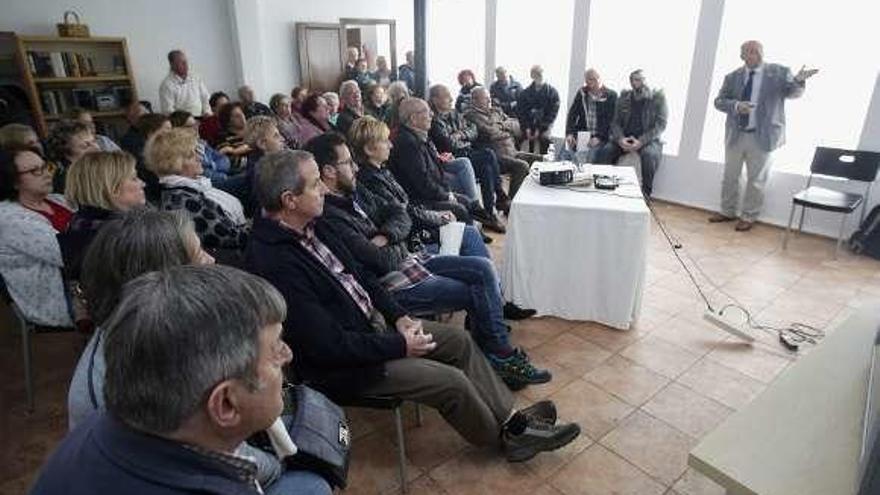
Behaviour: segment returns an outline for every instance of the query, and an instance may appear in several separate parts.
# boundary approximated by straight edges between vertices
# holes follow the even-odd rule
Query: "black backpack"
[[[854,253],[860,254],[864,254],[876,259],[880,259],[880,205],[876,205],[870,212],[861,224],[859,228],[851,237],[849,241],[849,246]]]

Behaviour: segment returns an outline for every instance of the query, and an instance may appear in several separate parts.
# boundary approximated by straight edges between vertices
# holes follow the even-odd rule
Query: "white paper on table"
[[[584,131],[579,131],[577,134],[576,151],[582,152],[583,151],[588,151],[589,147],[589,142],[591,138],[591,133]]]
[[[295,455],[298,450],[296,446],[293,442],[280,416],[266,431],[277,456],[280,459]]]
[[[440,235],[440,244],[439,255],[457,255],[459,254],[464,232],[465,224],[461,222],[450,222],[440,227],[439,231]]]

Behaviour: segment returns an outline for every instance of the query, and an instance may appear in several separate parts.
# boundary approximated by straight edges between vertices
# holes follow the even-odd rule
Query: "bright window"
[[[459,71],[467,68],[473,71],[479,80],[482,76],[485,65],[485,0],[433,0],[429,3],[428,50],[428,77],[430,84],[442,83],[448,86],[454,97],[458,91],[457,75]]]
[[[880,58],[874,53],[876,22],[880,14],[880,3],[859,0],[838,0],[832,4],[785,0],[768,1],[738,0],[726,2],[707,117],[703,135],[700,157],[706,160],[724,162],[724,127],[725,115],[714,108],[714,100],[726,74],[741,66],[739,51],[743,40],[756,39],[763,43],[765,61],[787,65],[795,74],[803,64],[821,71],[809,80],[804,96],[786,102],[787,143],[773,154],[773,169],[807,173],[816,146],[855,148],[858,144],[880,62]]]
[[[662,136],[665,154],[677,154],[680,139],[698,18],[700,2],[685,0],[660,1],[652,0],[591,0],[590,9],[586,67],[596,69],[602,77],[606,86],[618,92],[630,88],[628,76],[633,70],[642,68],[648,87],[663,90],[666,97],[669,115],[666,129]]]
[[[497,5],[496,32],[496,64],[506,67],[509,73],[525,87],[530,83],[529,72],[533,65],[541,65],[544,70],[544,80],[558,91],[561,103],[560,110],[552,130],[553,136],[564,136],[568,92],[569,68],[571,53],[574,0],[544,0],[540,1],[508,0],[498,0]]]

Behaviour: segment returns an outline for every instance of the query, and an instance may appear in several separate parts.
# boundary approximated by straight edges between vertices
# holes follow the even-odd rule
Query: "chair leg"
[[[405,448],[404,435],[401,406],[393,409],[394,420],[398,446],[399,462],[399,479],[402,493],[408,493],[407,478],[407,474]]]
[[[794,217],[796,205],[793,202],[792,204],[788,221],[787,226],[783,234],[782,250],[786,250],[787,248],[788,237],[789,237],[791,230],[791,226]]]
[[[415,408],[416,420],[417,426],[422,426],[423,424],[422,412],[421,407],[419,403],[415,403]]]
[[[806,210],[807,208],[804,206],[801,207],[801,212],[798,229],[798,234],[802,233]]]
[[[837,259],[839,254],[843,238],[844,230],[846,225],[846,221],[848,217],[848,214],[843,214],[841,220],[837,242],[834,254],[834,259]]]
[[[35,407],[32,361],[31,333],[30,326],[23,318],[19,317],[21,331],[24,366],[25,383],[27,402],[27,408],[28,412],[33,412]]]

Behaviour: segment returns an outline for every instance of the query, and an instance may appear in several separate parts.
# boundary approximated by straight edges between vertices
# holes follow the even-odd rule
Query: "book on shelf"
[[[33,76],[43,78],[86,77],[98,76],[95,66],[94,58],[90,55],[78,52],[57,52],[27,51],[26,56],[29,70]]]
[[[58,116],[66,112],[78,103],[74,100],[74,96],[70,90],[47,90],[41,92],[41,101],[43,108],[43,112],[48,116]]]

